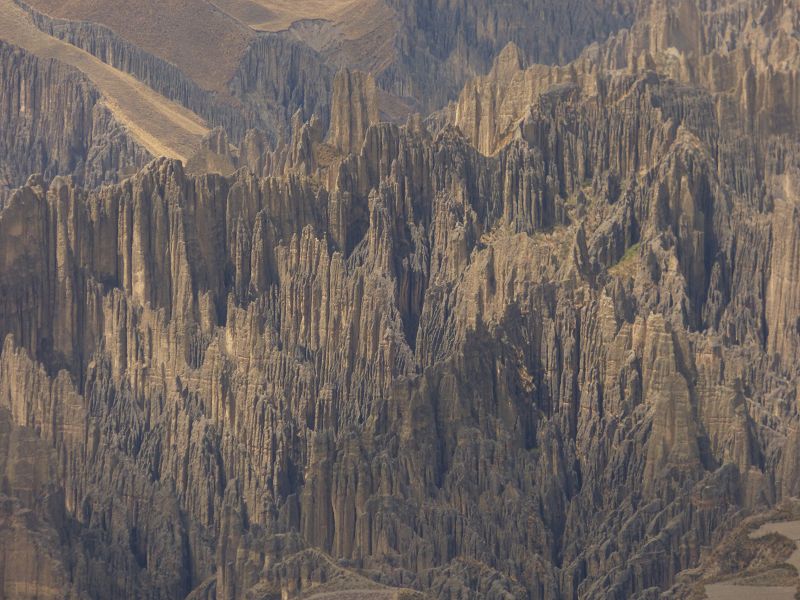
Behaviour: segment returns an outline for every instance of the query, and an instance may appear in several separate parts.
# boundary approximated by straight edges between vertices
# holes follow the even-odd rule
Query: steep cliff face
[[[62,536],[66,519],[63,507],[63,498],[58,487],[53,449],[31,429],[16,425],[8,411],[4,408],[0,413],[0,469],[2,474],[3,488],[0,500],[2,507],[0,514],[0,549],[3,565],[0,575],[0,595],[5,598],[79,598],[71,584],[66,561],[66,550]]]
[[[230,93],[245,104],[251,128],[261,128],[271,136],[273,143],[287,139],[291,133],[291,118],[300,109],[305,120],[315,115],[327,126],[330,116],[330,103],[332,83],[336,70],[327,64],[316,51],[284,34],[269,34],[257,38],[251,42],[229,84]]]
[[[366,73],[343,70],[334,78],[332,104],[334,110],[332,115],[329,136],[329,143],[346,155],[360,151],[360,147],[364,140],[368,128],[379,122],[377,92],[374,79]]]

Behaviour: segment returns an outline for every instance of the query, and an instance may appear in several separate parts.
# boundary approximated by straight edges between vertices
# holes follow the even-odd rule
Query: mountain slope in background
[[[381,0],[302,4],[302,10],[284,2],[180,1],[141,3],[76,0],[69,2],[7,0],[4,11],[19,21],[19,11],[29,12],[29,20],[44,33],[74,45],[124,73],[128,73],[168,99],[185,107],[211,128],[221,126],[237,146],[251,129],[259,130],[270,147],[290,138],[293,117],[299,109],[303,121],[315,114],[327,127],[332,78],[342,67],[369,71],[377,79],[382,118],[403,123],[412,111],[430,112],[456,97],[467,78],[487,71],[496,53],[509,41],[518,41],[530,60],[564,60],[576,56],[586,43],[603,38],[632,18],[624,3],[594,7],[588,12],[561,10],[560,4],[543,0],[528,4],[430,5],[409,3],[394,6]],[[94,158],[90,145],[76,144],[71,162],[57,158],[60,149],[51,146],[51,138],[67,135],[33,127],[28,122],[24,126],[28,149],[21,161],[41,164],[36,170],[51,174],[71,174],[95,184],[98,178],[84,176],[85,162]],[[12,154],[3,153],[1,198],[25,180],[32,170],[18,169]],[[124,172],[129,163],[112,158],[101,181],[107,181],[112,171]],[[1,38],[35,55],[37,50],[15,36]],[[64,130],[85,128],[87,123],[65,119]],[[166,155],[186,157],[186,149]],[[107,137],[110,131],[95,132],[95,136]],[[141,120],[150,118],[145,110]],[[132,164],[143,166],[139,158]],[[441,32],[459,32],[442,36]]]

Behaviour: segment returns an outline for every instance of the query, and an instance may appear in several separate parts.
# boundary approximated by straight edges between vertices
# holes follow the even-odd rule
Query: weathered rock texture
[[[589,43],[602,41],[621,28],[631,25],[636,2],[629,0],[602,0],[590,2],[579,0],[528,0],[521,2],[497,2],[489,0],[387,0],[387,4],[398,16],[399,25],[395,43],[395,60],[382,71],[376,72],[379,85],[395,94],[419,99],[423,108],[429,111],[437,109],[457,95],[467,78],[487,72],[499,51],[509,43],[517,44],[528,61],[549,64],[562,64],[574,59]]]
[[[270,23],[278,9],[286,11],[285,5],[274,0],[258,0],[250,4],[254,11],[245,11],[239,2],[224,0],[219,4],[257,27],[266,27],[271,31],[286,30],[288,35],[315,49],[328,63],[337,68],[349,68],[371,73],[380,87],[405,103],[426,112],[437,109],[456,97],[467,79],[488,71],[495,56],[509,42],[516,43],[528,60],[550,64],[567,62],[575,58],[587,44],[604,40],[612,33],[632,23],[634,0],[602,0],[597,2],[540,0],[517,2],[494,2],[486,0],[431,1],[427,0],[355,0],[327,3],[306,3],[298,9],[296,19],[280,18],[280,25]],[[260,12],[255,6],[265,5],[266,11]]]
[[[30,178],[0,213],[0,494],[0,556],[17,567],[0,572],[2,593],[46,597],[59,589],[80,598],[303,598],[318,593],[451,599],[664,598],[683,592],[678,577],[745,515],[800,494],[800,414],[798,408],[800,169],[793,88],[775,82],[797,81],[789,47],[796,42],[797,5],[769,1],[758,7],[718,2],[700,14],[685,2],[640,6],[636,25],[566,67],[524,67],[525,55],[509,46],[489,76],[467,85],[458,105],[425,123],[417,116],[402,125],[376,122],[374,80],[356,72],[340,72],[331,88],[330,122],[309,116],[297,102],[290,140],[269,151],[265,133],[250,130],[236,149],[220,129],[205,138],[196,170],[228,173],[192,175],[193,165],[160,158],[118,184],[90,191],[71,178]],[[736,76],[755,83],[750,101],[693,69],[732,38],[763,58],[763,40],[774,40],[776,63],[757,61]],[[656,49],[637,66],[628,63],[645,39]]]
[[[132,173],[152,158],[148,152],[135,143],[102,101],[101,95],[81,73],[56,61],[40,59],[0,40],[0,126],[0,207],[13,188],[23,185],[30,174],[39,172],[49,179],[60,174],[72,174],[77,182],[90,186],[117,181],[124,173]]]
[[[376,85],[374,79],[368,74],[343,70],[334,78],[332,104],[334,111],[331,117],[331,122],[329,134],[329,143],[345,154],[356,153],[360,150],[368,128],[378,123],[379,115]]]
[[[300,109],[305,120],[317,115],[324,123],[328,123],[330,97],[335,70],[326,64],[321,56],[312,49],[284,34],[272,34],[258,37],[250,44],[229,85],[230,93],[245,105],[249,128],[264,129],[271,137],[273,142],[284,140],[291,134],[291,117]]]
[[[498,56],[491,72],[468,83],[454,106],[450,108],[451,118],[483,153],[491,153],[506,143],[532,103],[555,84],[578,85],[584,95],[602,100],[610,78],[619,73],[638,74],[653,70],[686,84],[702,88],[710,95],[718,122],[724,129],[746,134],[765,142],[771,134],[797,132],[800,102],[796,77],[800,63],[800,42],[796,37],[798,10],[795,2],[718,0],[700,5],[692,0],[671,0],[667,2],[644,1],[638,6],[639,17],[630,30],[620,30],[604,43],[590,46],[572,63],[562,66],[535,65],[525,68],[525,54],[512,43]]]

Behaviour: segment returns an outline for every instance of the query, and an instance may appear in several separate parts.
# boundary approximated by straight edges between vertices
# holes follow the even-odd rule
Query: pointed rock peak
[[[299,108],[293,113],[291,121],[292,133],[294,133],[300,129],[304,124],[305,122],[303,110],[302,108]]]
[[[148,178],[163,183],[177,174],[182,178],[184,171],[184,164],[178,159],[162,156],[154,159],[147,164],[136,174],[135,178],[138,179]]]
[[[649,12],[647,20],[652,28],[650,44],[650,51],[657,53],[673,50],[680,53],[700,55],[703,48],[703,39],[702,18],[699,7],[693,0],[674,0],[670,2],[654,2],[649,5]]]
[[[25,187],[35,188],[39,188],[45,190],[47,189],[47,185],[41,173],[34,173],[29,176],[25,184]]]
[[[203,139],[201,143],[202,147],[218,154],[229,154],[229,148],[227,135],[225,131],[222,127],[216,127],[207,134]]]
[[[492,73],[496,76],[503,78],[512,76],[513,74],[522,70],[526,67],[526,61],[522,50],[513,42],[509,42],[498,55],[495,59],[492,69]]]
[[[236,158],[233,153],[225,130],[221,127],[217,127],[212,130],[202,139],[200,149],[186,161],[186,169],[188,173],[195,174],[209,173],[230,174],[236,170]]]
[[[407,131],[415,136],[422,137],[426,139],[430,139],[431,135],[422,117],[419,113],[413,113],[408,116],[405,127]]]
[[[361,147],[368,127],[379,122],[379,115],[376,84],[371,74],[344,69],[335,76],[333,87],[333,94],[331,106],[331,122],[328,139],[330,144],[347,154],[357,152]]]
[[[264,170],[266,159],[266,154],[270,149],[269,141],[265,133],[258,129],[249,129],[239,147],[239,167],[247,167],[256,174],[260,175],[264,174]]]
[[[291,140],[290,147],[295,148],[306,140],[315,143],[322,142],[325,134],[324,126],[321,120],[317,114],[312,114],[311,118],[307,121],[304,119],[302,109],[298,109],[294,114],[292,118]]]
[[[290,147],[290,168],[306,175],[310,175],[315,167],[315,155],[314,148],[324,140],[324,128],[318,116],[314,114],[308,122],[303,122],[299,110],[293,119],[292,137]]]

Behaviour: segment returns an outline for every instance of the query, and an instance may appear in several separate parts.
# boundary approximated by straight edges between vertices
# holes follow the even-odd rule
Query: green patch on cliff
[[[639,255],[640,243],[636,243],[627,249],[620,260],[609,268],[609,274],[615,276],[628,275],[632,275],[638,263]]]

